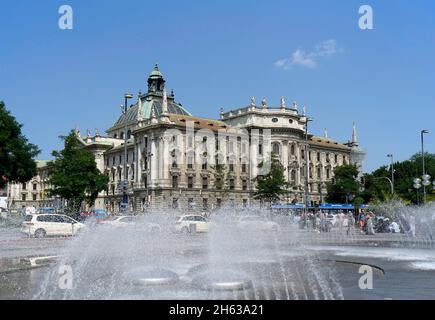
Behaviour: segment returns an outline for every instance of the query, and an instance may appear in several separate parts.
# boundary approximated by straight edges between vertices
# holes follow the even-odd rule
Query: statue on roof
[[[293,108],[294,110],[298,110],[298,105],[296,100],[294,100],[293,103]]]
[[[281,97],[280,103],[280,107],[283,109],[287,108],[286,107],[286,102],[284,97]]]
[[[253,95],[250,99],[250,105],[251,107],[255,107],[256,105],[255,97]]]
[[[262,102],[262,108],[265,108],[263,109],[267,108],[267,102],[265,97],[263,97]]]

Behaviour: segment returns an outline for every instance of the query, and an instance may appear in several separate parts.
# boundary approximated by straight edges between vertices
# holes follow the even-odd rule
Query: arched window
[[[120,139],[124,139],[124,132],[121,132],[120,135]]]
[[[290,150],[291,155],[294,156],[295,154],[295,147],[292,143]]]
[[[115,132],[114,137],[116,139],[118,137],[116,133]]]
[[[272,154],[277,155],[281,154],[280,153],[280,147],[278,143],[273,143],[272,146]]]
[[[128,130],[127,133],[127,139],[130,139],[131,137],[131,130]]]

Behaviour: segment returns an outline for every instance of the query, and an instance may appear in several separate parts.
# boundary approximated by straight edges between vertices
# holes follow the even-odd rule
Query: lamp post
[[[424,179],[426,178],[425,164],[424,149],[424,134],[428,134],[430,132],[427,130],[421,130],[421,141],[422,159],[422,169],[423,187],[423,203],[427,202],[426,201],[426,186],[428,185],[427,182],[429,182],[430,176],[428,179]]]
[[[123,199],[122,203],[123,211],[127,211],[128,209],[128,197],[127,192],[128,184],[127,163],[127,154],[128,150],[127,146],[128,140],[127,132],[128,128],[128,122],[126,116],[127,116],[128,106],[128,99],[132,99],[133,95],[129,93],[125,93],[124,96],[125,101],[124,106],[124,158],[123,167],[124,175],[124,179],[122,187],[123,193]]]
[[[394,194],[394,158],[393,154],[388,154],[387,157],[391,158],[391,174],[392,190],[392,194]]]
[[[309,193],[309,164],[309,160],[308,139],[308,126],[309,122],[314,120],[312,118],[306,117],[305,128],[305,161],[306,165],[305,172],[305,178],[304,199],[304,210],[305,222],[305,226],[307,226],[308,203]]]

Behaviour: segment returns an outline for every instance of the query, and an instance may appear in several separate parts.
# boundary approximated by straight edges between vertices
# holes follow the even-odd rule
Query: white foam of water
[[[424,262],[414,262],[410,264],[410,267],[415,269],[422,270],[434,270],[435,272],[435,261],[429,261],[431,262],[426,261]]]
[[[347,257],[381,258],[393,261],[424,261],[435,262],[435,252],[427,250],[421,249],[393,248],[379,248],[357,247],[329,247],[308,247],[312,250],[327,251],[333,251],[336,256]]]

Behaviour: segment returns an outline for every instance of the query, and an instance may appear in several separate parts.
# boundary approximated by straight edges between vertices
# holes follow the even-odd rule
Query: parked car
[[[105,220],[109,218],[109,214],[103,209],[98,209],[94,210],[82,212],[79,214],[78,219],[80,221],[86,221],[98,223]]]
[[[159,224],[150,222],[144,221],[139,217],[141,216],[116,216],[112,218],[103,221],[102,220],[100,224],[105,226],[120,227],[120,228],[125,227],[133,226],[136,228],[142,228],[147,231],[152,232],[160,232],[161,228]]]
[[[24,222],[22,223],[21,232],[22,232],[30,236],[34,236],[38,238],[49,236],[71,236],[75,235],[81,231],[85,226],[85,225],[65,215],[53,214],[32,214],[30,215],[26,215]]]
[[[266,218],[261,216],[244,216],[239,218],[236,222],[236,226],[240,228],[247,229],[263,231],[273,231],[277,232],[280,231],[280,227],[277,223]]]
[[[196,226],[196,232],[208,232],[209,230],[209,223],[205,217],[198,215],[184,215],[179,217],[178,218],[175,225],[175,231],[178,232],[186,233],[190,232],[190,225],[193,225],[192,224]]]

